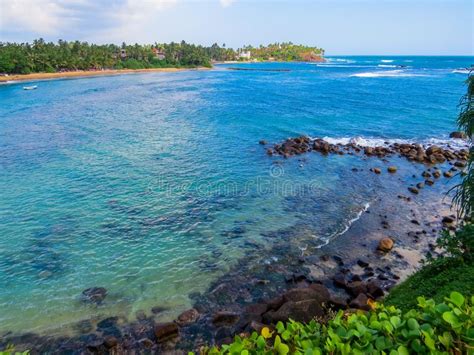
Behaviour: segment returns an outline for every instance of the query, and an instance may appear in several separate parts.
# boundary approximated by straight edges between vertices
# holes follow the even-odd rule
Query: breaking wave
[[[467,141],[461,139],[439,138],[433,138],[423,139],[418,141],[411,139],[400,139],[396,138],[388,139],[378,138],[356,137],[343,137],[339,138],[329,137],[323,137],[324,140],[331,144],[350,144],[348,143],[356,144],[360,146],[365,147],[387,146],[395,143],[402,144],[420,144],[426,147],[433,145],[437,145],[443,147],[450,147],[455,149],[459,149],[468,148],[468,144]]]
[[[426,76],[428,75],[421,74],[409,73],[403,70],[389,70],[385,71],[380,71],[368,72],[358,73],[350,75],[352,77],[377,78],[378,77],[417,77]]]

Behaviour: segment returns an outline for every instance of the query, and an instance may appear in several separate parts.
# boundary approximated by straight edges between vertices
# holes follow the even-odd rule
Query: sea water
[[[375,182],[360,178],[349,168],[368,164],[352,156],[324,157],[314,153],[287,160],[267,156],[260,140],[276,143],[288,137],[304,134],[342,143],[353,139],[362,144],[371,145],[387,141],[409,141],[459,144],[448,139],[449,132],[455,130],[459,99],[465,91],[466,68],[474,63],[474,57],[329,57],[326,63],[263,63],[218,65],[212,70],[169,73],[149,73],[67,80],[40,81],[36,91],[24,91],[19,83],[0,85],[0,334],[31,331],[52,334],[73,333],[76,321],[118,315],[133,320],[139,309],[149,314],[152,306],[164,307],[159,319],[169,320],[191,305],[190,295],[205,291],[212,281],[222,275],[251,249],[259,249],[263,258],[272,245],[271,234],[295,225],[304,226],[290,242],[298,243],[302,251],[329,243],[347,228],[375,197]],[[109,293],[100,306],[83,302],[81,292],[90,287],[105,287]],[[230,66],[254,69],[250,71],[227,70]],[[285,71],[262,71],[258,69],[289,69]]]

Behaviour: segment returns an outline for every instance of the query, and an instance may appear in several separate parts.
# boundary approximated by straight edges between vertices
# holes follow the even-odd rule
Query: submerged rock
[[[466,134],[464,132],[458,131],[453,131],[455,132],[451,132],[449,136],[451,138],[462,139],[466,139]]]
[[[94,287],[86,289],[82,293],[82,297],[83,301],[93,303],[100,303],[104,300],[107,295],[107,290],[103,287]]]
[[[198,311],[193,308],[186,311],[185,311],[179,315],[176,321],[178,325],[183,326],[188,325],[194,323],[199,319],[200,315]]]
[[[156,338],[158,342],[163,342],[174,338],[178,336],[179,334],[179,330],[178,325],[172,322],[167,322],[169,323],[160,323],[155,325],[154,329],[154,333]]]

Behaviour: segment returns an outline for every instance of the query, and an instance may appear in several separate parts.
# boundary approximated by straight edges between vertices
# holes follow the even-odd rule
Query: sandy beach
[[[51,73],[42,73],[20,74],[5,76],[0,76],[0,83],[8,82],[45,80],[65,78],[76,78],[96,76],[103,76],[116,75],[151,72],[173,72],[193,70],[208,70],[209,68],[200,67],[198,68],[167,68],[135,69],[130,69],[112,70],[114,69],[92,71],[94,70],[82,71],[59,72]]]

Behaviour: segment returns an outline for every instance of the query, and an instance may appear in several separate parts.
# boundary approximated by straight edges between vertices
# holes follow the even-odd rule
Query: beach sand
[[[15,74],[17,75],[0,76],[0,83],[3,82],[29,81],[44,80],[66,78],[76,78],[96,76],[102,76],[117,75],[137,73],[156,72],[173,72],[193,70],[208,70],[209,68],[200,67],[195,69],[187,68],[167,68],[135,69],[107,70],[98,70],[61,72],[49,73]]]

